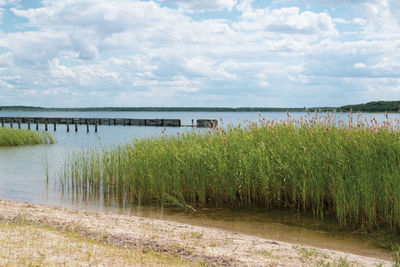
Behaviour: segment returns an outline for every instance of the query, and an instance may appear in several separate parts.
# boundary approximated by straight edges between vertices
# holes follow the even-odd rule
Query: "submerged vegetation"
[[[381,124],[373,118],[366,120],[349,116],[348,121],[336,120],[335,114],[320,115],[316,113],[299,119],[288,118],[279,122],[266,120],[260,117],[260,122],[243,125],[222,127],[208,131],[190,131],[173,136],[166,136],[137,140],[129,144],[117,146],[111,149],[95,150],[86,150],[72,154],[66,160],[60,175],[63,190],[86,196],[100,196],[104,199],[113,198],[123,202],[147,204],[154,203],[179,203],[185,207],[243,207],[288,208],[297,213],[313,213],[316,217],[335,216],[339,225],[344,228],[388,231],[400,234],[400,121],[392,122],[389,118]]]
[[[45,144],[54,143],[54,139],[49,133],[45,132],[36,132],[26,129],[18,129],[4,128],[0,128],[0,146],[17,146],[24,145]]]

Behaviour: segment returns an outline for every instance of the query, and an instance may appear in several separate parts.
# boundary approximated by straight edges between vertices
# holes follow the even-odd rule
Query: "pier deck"
[[[180,119],[144,119],[122,118],[72,118],[50,117],[0,117],[1,127],[5,127],[5,124],[10,124],[10,128],[16,123],[20,129],[22,123],[28,124],[28,129],[30,129],[32,124],[36,124],[36,130],[38,130],[38,124],[45,124],[45,130],[48,131],[48,124],[53,125],[55,131],[56,129],[56,125],[62,124],[67,125],[67,131],[69,131],[69,125],[75,125],[75,131],[77,131],[77,125],[86,125],[89,132],[89,125],[95,125],[95,131],[97,132],[97,125],[122,126],[146,126],[169,127],[179,127],[183,126],[196,127],[214,127],[218,124],[217,120],[201,119],[197,120],[195,125],[192,119],[192,125],[182,125]]]

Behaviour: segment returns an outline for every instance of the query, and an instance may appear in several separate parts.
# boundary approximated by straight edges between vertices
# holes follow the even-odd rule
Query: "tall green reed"
[[[360,117],[354,120],[351,114],[347,121],[337,121],[334,114],[309,114],[304,118],[292,119],[289,114],[287,119],[278,122],[262,119],[257,123],[217,128],[209,131],[187,131],[176,136],[151,138],[136,140],[129,144],[117,146],[111,149],[88,150],[73,154],[66,162],[61,177],[63,187],[83,194],[102,195],[104,199],[112,198],[131,203],[180,203],[184,206],[205,207],[244,207],[289,208],[295,212],[304,213],[310,212],[319,217],[334,216],[342,227],[355,228],[362,226],[370,230],[382,228],[400,233],[400,143],[399,122],[386,121],[380,124],[373,119],[361,121]]]
[[[0,146],[16,146],[25,145],[44,144],[42,143],[49,144],[55,142],[53,138],[49,133],[45,132],[36,132],[26,129],[18,129],[4,128],[0,128]]]

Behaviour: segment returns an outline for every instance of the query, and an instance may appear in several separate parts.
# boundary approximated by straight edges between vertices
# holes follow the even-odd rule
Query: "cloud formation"
[[[311,0],[307,1],[289,1],[277,0],[267,5],[262,1],[240,0],[197,1],[167,0],[150,1],[128,0],[43,0],[40,7],[28,7],[23,2],[2,0],[0,4],[5,19],[0,37],[0,105],[18,104],[48,106],[312,106],[341,105],[381,99],[398,99],[400,91],[400,33],[398,0],[338,1]],[[64,102],[67,94],[70,102]]]
[[[194,12],[217,11],[226,9],[227,10],[232,10],[235,5],[237,4],[237,0],[216,0],[212,1],[194,0],[165,0],[165,2],[175,3],[179,7],[186,11]]]
[[[240,30],[264,31],[285,34],[301,34],[322,36],[337,35],[337,32],[334,24],[330,16],[326,13],[316,13],[308,11],[302,12],[301,13],[298,7],[287,7],[283,8],[270,10],[269,8],[261,9],[245,9],[241,16],[241,21],[235,24],[235,27]]]

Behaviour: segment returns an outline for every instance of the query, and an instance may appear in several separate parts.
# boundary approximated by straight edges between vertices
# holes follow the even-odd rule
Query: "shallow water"
[[[335,221],[327,219],[323,221],[316,219],[309,215],[304,215],[299,217],[286,210],[269,210],[229,209],[201,209],[194,212],[189,210],[184,211],[180,208],[152,206],[135,206],[125,205],[116,202],[99,205],[90,200],[85,202],[64,202],[64,206],[86,210],[99,211],[104,211],[114,213],[166,220],[240,233],[283,242],[292,243],[301,246],[310,246],[334,250],[387,260],[392,260],[392,254],[388,249],[377,248],[374,244],[374,239],[370,236],[338,231]]]
[[[139,209],[134,207],[130,214],[176,221],[184,223],[236,232],[273,240],[277,240],[294,244],[311,246],[329,249],[371,257],[374,257],[387,260],[391,260],[391,253],[387,250],[375,248],[370,239],[355,234],[345,233],[339,234],[336,230],[334,221],[325,221],[324,223],[309,216],[304,216],[300,219],[288,211],[261,211],[214,209],[199,211],[194,213],[178,211],[173,209],[165,209],[161,212],[159,208],[143,208]]]
[[[283,241],[332,249],[385,259],[391,259],[390,252],[375,248],[365,237],[349,234],[341,234],[336,231],[334,222],[330,221],[323,222],[304,215],[301,219],[287,212],[274,211],[224,210],[219,209],[203,210],[192,213],[170,208],[150,207],[133,207],[129,204],[123,205],[117,201],[99,201],[95,199],[88,199],[84,202],[74,199],[69,195],[62,195],[56,186],[56,174],[67,154],[72,151],[88,148],[98,148],[111,146],[128,142],[135,138],[142,138],[161,135],[162,127],[118,126],[98,126],[98,133],[86,133],[86,126],[80,126],[78,132],[71,131],[67,134],[65,125],[59,125],[55,133],[49,125],[50,133],[56,138],[56,144],[5,148],[0,148],[0,198],[4,199],[49,205],[63,206],[94,210],[101,210],[176,221],[209,227],[213,227]],[[0,116],[85,117],[136,118],[168,118],[181,119],[183,124],[190,124],[192,119],[217,119],[221,117],[225,125],[229,123],[236,124],[245,120],[256,121],[260,118],[258,112],[228,112],[224,113],[206,112],[0,112]],[[286,113],[261,113],[261,117],[271,120],[286,119]],[[184,127],[178,128],[168,127],[165,133],[169,135],[174,135],[178,132],[186,131]],[[379,122],[385,119],[384,114],[373,114]],[[297,118],[306,114],[293,112],[292,117]],[[390,114],[391,119],[400,118],[400,114]],[[371,114],[363,114],[363,118],[369,119]],[[45,180],[47,170],[49,174],[49,181]],[[347,118],[347,114],[339,115],[343,119]],[[23,124],[23,129],[28,126]]]

